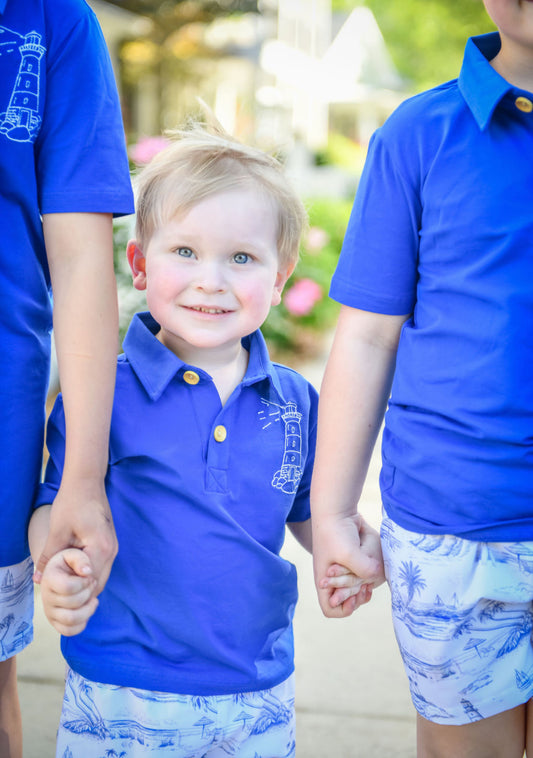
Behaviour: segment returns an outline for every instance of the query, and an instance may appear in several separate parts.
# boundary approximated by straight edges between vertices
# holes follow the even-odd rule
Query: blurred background
[[[133,173],[165,144],[165,134],[199,112],[198,97],[206,102],[228,133],[277,155],[304,199],[310,215],[310,227],[302,246],[300,263],[285,291],[283,302],[271,315],[263,331],[276,358],[295,366],[319,353],[336,319],[337,306],[327,298],[329,282],[335,266],[370,137],[403,98],[458,75],[467,36],[493,30],[480,0],[252,0],[89,0],[101,23],[110,51],[122,103],[125,129]],[[121,306],[121,330],[123,334],[134,311],[144,308],[143,294],[133,290],[124,248],[132,230],[132,218],[117,222],[115,232],[115,259]]]

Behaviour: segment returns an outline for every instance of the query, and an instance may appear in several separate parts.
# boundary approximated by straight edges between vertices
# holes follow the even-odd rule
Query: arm
[[[54,298],[54,326],[60,378],[66,417],[66,443],[65,464],[60,488],[51,511],[50,530],[37,563],[36,580],[39,581],[47,561],[60,550],[69,546],[82,548],[88,555],[98,581],[97,593],[105,586],[117,549],[117,543],[104,485],[108,456],[108,442],[118,343],[118,322],[116,288],[113,267],[111,216],[104,214],[47,214],[42,219]]]
[[[61,634],[68,636],[77,634],[83,630],[99,603],[93,592],[96,584],[88,556],[81,549],[71,548],[57,552],[48,562],[44,570],[41,585],[41,597],[45,614],[53,627]],[[42,506],[32,513],[28,533],[30,548],[34,561],[40,555],[48,534],[51,510],[51,506]]]
[[[288,522],[287,525],[292,534],[302,547],[310,553],[312,553],[312,532],[311,519],[307,519],[306,521],[296,522]]]
[[[339,564],[374,587],[384,580],[382,557],[375,531],[361,532],[357,506],[373,449],[381,424],[390,392],[400,331],[407,316],[388,316],[342,307],[334,342],[322,385],[319,407],[317,451],[311,493],[315,578],[320,604],[325,615],[333,617],[348,615],[354,608],[341,606],[332,609],[329,600],[334,590],[320,585],[333,564]]]

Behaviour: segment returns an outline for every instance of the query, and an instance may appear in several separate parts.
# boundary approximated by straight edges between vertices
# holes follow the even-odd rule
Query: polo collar
[[[276,391],[281,401],[286,402],[279,379],[278,375],[270,358],[267,346],[264,338],[260,330],[257,330],[242,340],[243,346],[249,351],[249,361],[247,371],[242,382],[244,386],[249,386],[264,380],[268,380]]]
[[[3,14],[5,10],[7,4],[7,0],[0,0],[0,14]]]
[[[123,343],[124,352],[135,373],[149,396],[154,401],[160,398],[173,378],[178,374],[192,368],[202,376],[208,377],[207,373],[198,368],[185,363],[163,345],[156,337],[160,327],[149,312],[135,313]],[[263,334],[258,330],[243,339],[243,344],[249,353],[249,363],[242,385],[249,386],[267,379],[277,392],[280,400],[284,400],[283,394],[279,380],[269,356]]]
[[[512,85],[508,82],[490,65],[490,61],[495,57],[501,46],[500,38],[498,32],[476,36],[469,39],[466,46],[464,59],[458,82],[459,88],[464,98],[482,131],[487,127],[497,106],[505,95],[513,89]]]

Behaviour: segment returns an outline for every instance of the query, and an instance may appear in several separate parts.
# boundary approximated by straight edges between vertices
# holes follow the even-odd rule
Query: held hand
[[[47,564],[42,577],[41,586],[41,595],[45,614],[53,627],[61,634],[67,636],[73,636],[84,630],[89,619],[95,611],[98,605],[98,601],[94,594],[96,584],[88,556],[82,550],[71,548],[55,554]]]
[[[333,564],[327,571],[327,576],[319,581],[319,588],[332,591],[329,597],[329,604],[331,608],[335,608],[339,606],[343,606],[343,611],[347,611],[353,603],[353,610],[363,604],[368,603],[372,596],[373,584],[365,582],[346,568],[337,564]],[[346,602],[351,598],[351,604]]]
[[[51,512],[49,535],[37,564],[34,579],[35,583],[40,583],[45,568],[48,562],[56,553],[69,547],[78,547],[87,554],[96,583],[94,592],[95,596],[101,592],[107,581],[118,547],[111,513],[103,485],[95,495],[93,487],[84,492],[83,487],[68,488],[62,485],[54,501]]]
[[[385,580],[379,533],[367,524],[359,513],[349,517],[322,524],[320,528],[315,529],[313,540],[315,564],[315,578],[319,600],[324,616],[345,618],[361,605],[370,600],[373,588],[378,586]]]

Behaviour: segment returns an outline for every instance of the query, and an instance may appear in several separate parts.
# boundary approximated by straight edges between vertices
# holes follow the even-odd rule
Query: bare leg
[[[430,722],[418,715],[417,722],[417,758],[495,758],[523,758],[526,741],[526,706],[523,705],[483,720],[460,726],[441,725]],[[531,739],[533,748],[533,715],[531,715],[532,735]]]
[[[22,758],[22,721],[17,687],[16,668],[16,658],[11,658],[0,662],[0,758]]]
[[[529,758],[533,758],[533,700],[530,700],[526,705],[526,754]]]

